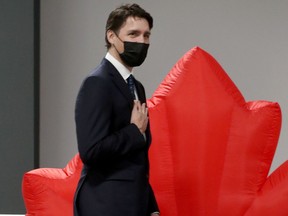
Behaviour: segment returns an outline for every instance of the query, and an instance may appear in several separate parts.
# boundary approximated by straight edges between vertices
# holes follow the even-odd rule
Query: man
[[[74,216],[155,216],[160,214],[155,197],[148,178],[149,167],[148,158],[148,151],[151,140],[148,119],[148,113],[144,88],[141,83],[131,76],[133,73],[132,68],[141,65],[146,56],[149,44],[150,32],[153,26],[153,18],[148,13],[136,4],[128,4],[119,7],[110,13],[106,26],[106,44],[108,51],[101,63],[84,81],[79,92],[76,103],[75,115],[77,136],[79,153],[84,165],[75,196],[74,209]]]

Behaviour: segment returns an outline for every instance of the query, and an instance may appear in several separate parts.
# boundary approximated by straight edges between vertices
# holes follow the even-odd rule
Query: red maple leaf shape
[[[278,215],[288,216],[288,180],[287,176],[288,166],[287,161],[268,178],[267,177],[278,141],[281,125],[281,110],[277,103],[265,101],[257,101],[247,102],[233,82],[213,57],[197,46],[185,54],[175,65],[148,102],[151,127],[153,141],[150,151],[151,175],[151,182],[155,191],[162,215],[169,216],[209,216]]]

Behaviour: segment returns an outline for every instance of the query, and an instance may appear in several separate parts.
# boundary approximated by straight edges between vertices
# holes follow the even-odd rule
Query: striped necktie
[[[134,82],[134,78],[132,74],[127,78],[127,83],[130,91],[134,100],[135,100],[135,95],[134,91],[135,87]]]

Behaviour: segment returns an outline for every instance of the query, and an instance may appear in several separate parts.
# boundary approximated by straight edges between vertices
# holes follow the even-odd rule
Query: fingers
[[[140,104],[142,103],[138,100],[134,100],[134,105],[133,109],[134,107],[137,111],[146,115],[148,114],[148,109],[146,105],[146,103]]]
[[[132,110],[130,122],[135,124],[139,129],[141,133],[145,133],[147,127],[148,121],[148,108],[146,107],[146,103],[141,104],[141,102],[139,101],[134,100],[134,103],[133,110]]]
[[[149,108],[147,108],[145,103],[144,102],[141,106],[141,112],[146,115],[147,115],[148,109]]]

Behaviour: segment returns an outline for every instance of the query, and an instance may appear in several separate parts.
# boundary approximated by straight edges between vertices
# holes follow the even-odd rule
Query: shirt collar
[[[113,56],[108,52],[107,53],[105,57],[118,71],[125,81],[126,81],[126,79],[132,74],[133,76],[133,71],[131,72],[122,64]]]

